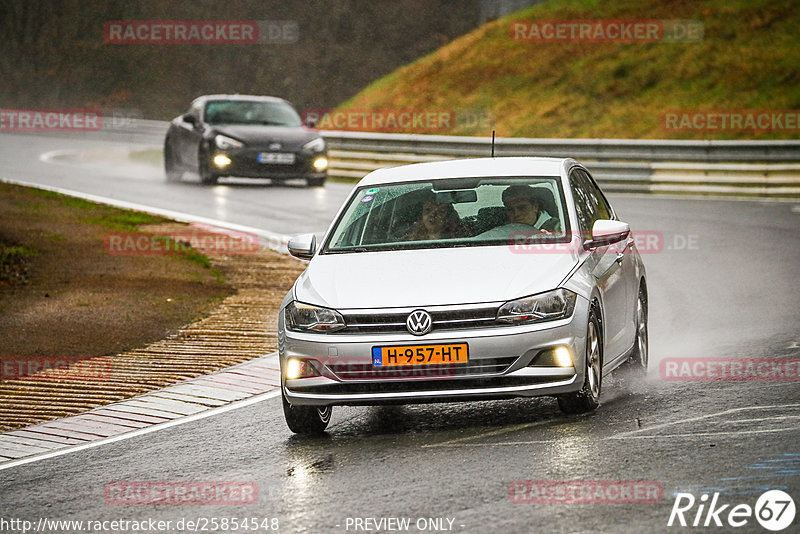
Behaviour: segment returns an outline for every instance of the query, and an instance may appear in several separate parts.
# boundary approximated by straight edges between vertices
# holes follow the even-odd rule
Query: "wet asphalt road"
[[[283,422],[279,398],[139,437],[0,471],[0,531],[13,531],[2,519],[147,520],[172,521],[169,532],[181,532],[177,522],[202,518],[277,518],[280,532],[637,532],[696,531],[693,527],[666,526],[678,492],[690,493],[698,499],[719,493],[718,505],[731,504],[719,517],[724,523],[733,504],[753,505],[765,490],[782,489],[800,505],[800,386],[799,381],[669,381],[662,378],[658,364],[662,359],[683,357],[784,358],[800,356],[800,285],[797,281],[800,258],[800,209],[797,204],[691,200],[611,195],[617,214],[636,230],[660,233],[662,244],[645,255],[650,293],[651,369],[646,381],[615,374],[604,379],[602,405],[594,414],[575,418],[561,415],[553,398],[373,408],[336,408],[326,437],[309,439],[292,436]],[[323,230],[351,187],[332,183],[322,190],[288,186],[221,185],[207,189],[194,183],[164,184],[157,169],[107,164],[57,165],[38,161],[40,153],[58,149],[90,150],[112,144],[90,139],[4,135],[0,139],[0,176],[63,187],[235,222],[286,234]],[[120,505],[106,503],[103,487],[117,481],[246,481],[258,485],[257,503],[244,505]],[[654,503],[545,504],[513,501],[534,494],[515,491],[517,481],[621,481],[643,480],[661,489]],[[751,517],[745,526],[708,528],[715,532],[768,532]],[[697,504],[684,515],[691,525],[698,510]],[[408,519],[409,527],[386,521],[390,518]],[[215,528],[209,520],[206,532],[238,531]],[[799,517],[785,532],[798,531]],[[80,531],[75,526],[51,532]]]

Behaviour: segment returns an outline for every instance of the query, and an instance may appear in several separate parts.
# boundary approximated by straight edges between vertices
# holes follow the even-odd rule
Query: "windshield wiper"
[[[330,249],[326,252],[336,254],[341,253],[358,252],[356,253],[365,252],[369,250],[364,247],[349,247],[347,248]]]

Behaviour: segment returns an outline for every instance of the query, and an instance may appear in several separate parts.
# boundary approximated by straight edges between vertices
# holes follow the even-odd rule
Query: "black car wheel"
[[[329,424],[332,412],[332,407],[328,406],[321,408],[314,406],[294,406],[290,404],[283,393],[282,388],[282,403],[286,422],[291,431],[298,434],[310,435],[321,434]]]
[[[212,172],[209,165],[209,158],[207,152],[201,149],[198,156],[198,173],[202,184],[209,185],[213,185],[217,183],[219,176]]]
[[[306,182],[308,187],[317,187],[324,186],[326,179],[325,177],[317,177],[313,178],[306,178]]]
[[[164,165],[166,178],[167,182],[176,182],[180,180],[183,174],[180,170],[178,165],[175,159],[175,155],[170,142],[167,138],[164,149]]]
[[[602,343],[600,331],[600,324],[593,309],[591,309],[588,322],[585,355],[585,376],[582,388],[577,392],[558,396],[559,407],[565,414],[580,414],[595,410],[599,405],[599,400],[602,378]]]
[[[649,358],[648,337],[648,319],[647,296],[646,289],[643,284],[639,290],[636,307],[636,336],[634,344],[634,348],[630,358],[626,363],[627,371],[633,376],[644,376],[647,372]]]

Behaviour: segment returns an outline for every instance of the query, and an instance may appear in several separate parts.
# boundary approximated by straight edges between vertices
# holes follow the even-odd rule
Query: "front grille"
[[[433,323],[431,331],[446,331],[498,326],[503,325],[496,321],[497,307],[482,308],[440,311],[429,311]],[[406,320],[410,312],[403,312],[374,314],[358,313],[342,313],[346,327],[336,333],[341,334],[401,333],[408,333],[406,326]]]
[[[515,361],[517,357],[505,357],[490,359],[478,359],[462,364],[421,365],[378,367],[374,367],[370,364],[343,364],[329,363],[328,367],[340,380],[372,380],[381,379],[390,380],[395,379],[451,377],[499,374],[504,372]]]

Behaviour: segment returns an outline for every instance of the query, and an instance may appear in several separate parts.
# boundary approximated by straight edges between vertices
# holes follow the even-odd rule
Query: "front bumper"
[[[328,158],[326,153],[301,151],[287,152],[294,154],[294,163],[289,164],[263,163],[259,161],[259,154],[266,153],[266,149],[250,148],[232,150],[213,150],[210,154],[209,168],[218,176],[231,176],[253,178],[286,179],[305,178],[314,178],[319,179],[327,177],[327,169],[320,173],[313,165],[315,160],[320,157]],[[226,155],[230,160],[230,164],[223,167],[216,166],[213,158],[218,155]]]
[[[296,405],[366,405],[464,401],[529,396],[559,395],[579,390],[584,382],[586,325],[588,320],[588,304],[580,298],[572,317],[547,323],[519,326],[501,326],[471,330],[437,331],[419,337],[408,334],[307,334],[286,331],[281,320],[279,347],[283,393],[289,402]],[[424,366],[389,368],[372,368],[372,347],[391,345],[417,345],[429,343],[467,343],[469,348],[469,363],[449,366]],[[290,358],[314,359],[321,376],[290,380],[285,378],[286,361]],[[573,367],[531,366],[541,353],[565,345],[572,355]]]

